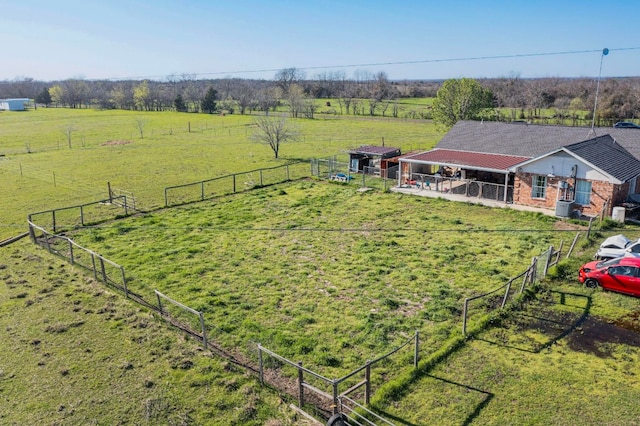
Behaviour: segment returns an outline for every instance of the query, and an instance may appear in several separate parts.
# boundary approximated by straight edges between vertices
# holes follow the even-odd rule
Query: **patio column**
[[[505,183],[504,188],[505,186],[504,195],[504,202],[506,205],[508,198],[508,184],[509,178],[509,174],[508,170],[505,174]]]

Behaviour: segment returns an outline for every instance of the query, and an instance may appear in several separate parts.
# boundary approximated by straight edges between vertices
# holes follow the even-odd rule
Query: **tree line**
[[[0,98],[31,98],[41,105],[75,108],[93,108],[150,111],[168,111],[244,114],[260,111],[267,115],[281,106],[286,106],[290,116],[312,118],[322,105],[323,113],[399,117],[404,115],[413,118],[433,118],[430,107],[422,106],[419,114],[414,107],[410,114],[398,99],[434,97],[448,84],[443,80],[407,80],[393,81],[383,72],[356,71],[349,77],[342,71],[320,73],[308,78],[303,70],[288,67],[277,72],[271,80],[231,78],[199,79],[189,74],[171,75],[161,80],[90,80],[79,78],[48,82],[22,77],[0,82]],[[553,115],[562,118],[577,117],[579,113],[582,119],[590,119],[595,101],[596,83],[595,78],[551,78],[525,79],[515,74],[505,77],[475,80],[482,89],[483,106],[487,107],[486,98],[495,111],[509,109],[509,113],[488,114],[487,119],[511,120],[534,119],[543,115],[543,110],[553,110]],[[596,117],[607,120],[637,119],[640,109],[640,77],[603,78],[600,84]],[[332,100],[323,103],[318,100]]]

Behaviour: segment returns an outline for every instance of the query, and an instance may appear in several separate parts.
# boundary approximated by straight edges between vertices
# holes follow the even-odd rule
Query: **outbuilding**
[[[27,106],[32,103],[31,99],[27,98],[11,98],[7,99],[0,99],[0,110],[13,111],[22,111],[26,110]]]

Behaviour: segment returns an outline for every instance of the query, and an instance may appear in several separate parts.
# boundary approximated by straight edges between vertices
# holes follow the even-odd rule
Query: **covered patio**
[[[513,186],[514,174],[508,170],[530,158],[526,157],[480,153],[443,149],[429,151],[400,158],[400,173],[397,187],[430,191],[441,193],[492,200],[505,204],[513,202]]]

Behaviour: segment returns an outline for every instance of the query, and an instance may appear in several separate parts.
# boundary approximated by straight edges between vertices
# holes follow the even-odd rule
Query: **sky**
[[[486,78],[514,76],[525,78],[552,77],[607,77],[640,76],[640,0],[537,0],[529,1],[467,0],[435,1],[321,0],[155,0],[151,1],[123,0],[0,0],[0,81],[27,78],[49,81],[72,78],[99,79],[164,79],[171,75],[195,74],[197,78],[244,78],[273,79],[278,69],[294,67],[304,71],[309,79],[324,73],[343,73],[348,79],[363,73],[385,72],[391,80],[411,79]]]

